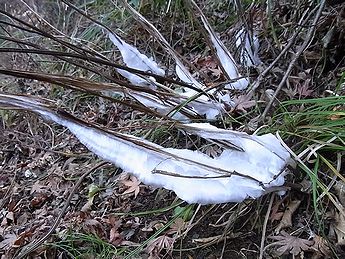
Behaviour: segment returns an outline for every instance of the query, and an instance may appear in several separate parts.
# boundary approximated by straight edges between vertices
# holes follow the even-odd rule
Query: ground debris
[[[297,236],[292,236],[286,232],[285,231],[281,231],[280,235],[276,236],[273,236],[267,237],[273,240],[277,240],[277,241],[270,244],[269,246],[278,246],[277,251],[276,249],[277,256],[281,256],[285,254],[289,254],[289,253],[296,256],[305,251],[309,251],[314,244],[314,240],[309,240],[296,237]]]

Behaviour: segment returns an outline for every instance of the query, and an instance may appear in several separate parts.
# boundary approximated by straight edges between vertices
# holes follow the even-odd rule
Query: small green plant
[[[327,197],[338,209],[340,209],[332,194],[330,194],[330,187],[326,185],[330,178],[341,181],[345,180],[338,170],[339,166],[339,156],[345,149],[345,112],[344,108],[345,96],[333,96],[315,99],[299,100],[293,100],[282,102],[280,106],[277,110],[272,120],[274,123],[269,130],[278,131],[281,135],[294,148],[291,148],[297,152],[293,155],[299,167],[308,177],[311,183],[312,204],[314,208],[314,216],[320,233],[324,233],[324,219],[322,216],[325,212],[324,201],[323,197]]]
[[[337,138],[330,144],[321,148],[324,150],[331,150],[338,151],[345,150],[344,144],[345,133],[344,129],[345,121],[345,112],[344,108],[345,98],[344,96],[336,96],[332,97],[328,97],[303,100],[294,100],[282,102],[272,119],[274,123],[270,129],[278,130],[281,133],[283,137],[297,137],[301,139],[300,144],[300,150],[302,150],[312,143],[323,144],[333,137]]]
[[[56,241],[53,243],[49,243],[48,246],[54,247],[60,250],[65,252],[70,258],[80,259],[84,258],[88,258],[88,256],[92,256],[92,258],[106,259],[109,258],[109,259],[122,254],[124,250],[118,249],[114,246],[112,244],[108,243],[97,236],[93,234],[89,234],[77,233],[69,232],[71,233],[66,234],[62,241]],[[93,256],[97,255],[97,257]]]

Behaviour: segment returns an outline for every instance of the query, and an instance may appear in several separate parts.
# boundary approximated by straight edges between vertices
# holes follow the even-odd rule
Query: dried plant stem
[[[302,30],[306,25],[313,13],[317,10],[317,7],[309,11],[309,7],[308,9],[304,11],[304,13],[303,17],[307,14],[308,14],[306,18],[300,20],[294,33],[288,41],[286,45],[282,51],[281,50],[279,54],[264,71],[262,71],[251,86],[247,89],[247,93],[246,97],[247,99],[251,99],[252,98],[254,94],[256,89],[257,89],[268,74],[278,62],[292,47],[296,40],[298,35],[300,34]]]
[[[258,77],[252,86],[249,90],[248,96],[252,96],[255,90],[257,89],[261,82],[264,78],[274,66],[288,51],[291,48],[295,41],[301,30],[302,29],[298,29],[294,34],[285,47],[274,60]]]
[[[34,251],[48,239],[53,233],[58,226],[70,203],[74,195],[78,188],[87,176],[91,174],[93,172],[101,167],[109,163],[104,161],[99,163],[86,172],[80,177],[78,181],[74,186],[67,199],[64,205],[64,206],[57,217],[52,226],[46,234],[42,237],[36,241],[34,241],[25,246],[14,258],[20,259],[23,258],[27,258],[30,253]]]
[[[295,42],[297,37],[305,26],[307,22],[311,16],[316,10],[316,8],[315,8],[311,10],[307,9],[304,13],[308,13],[307,17],[303,19],[302,18],[298,24],[297,23],[297,28],[292,36],[288,41],[286,45],[282,51],[279,54],[264,71],[261,72],[253,84],[247,91],[247,98],[252,98],[256,89],[258,88],[261,83],[267,75],[273,68],[276,64],[291,48]]]
[[[226,78],[228,80],[232,80],[228,74],[222,62],[217,54],[217,50],[216,46],[212,43],[211,37],[213,37],[210,35],[214,35],[215,39],[217,39],[215,35],[216,35],[214,31],[208,23],[206,17],[203,13],[199,6],[192,0],[184,0],[184,2],[187,6],[191,12],[201,33],[202,33],[205,40],[211,51],[211,52],[216,59],[216,61],[223,74]],[[224,53],[227,53],[230,59],[233,60],[233,65],[238,73],[238,69],[231,55],[222,43],[223,42],[219,42],[220,47],[224,50]],[[206,30],[206,25],[203,26],[202,23],[207,23],[207,26],[210,31],[210,33]],[[201,18],[202,22],[200,22],[197,16]],[[195,12],[193,11],[193,7],[197,11]]]
[[[322,13],[322,11],[325,5],[325,0],[322,0],[319,5],[318,10],[316,14],[312,24],[307,34],[303,43],[295,54],[289,65],[287,70],[277,88],[272,98],[262,114],[259,119],[259,121],[263,121],[273,104],[282,88],[285,84],[296,62],[305,49],[306,49],[312,40],[315,31],[316,25]]]
[[[260,250],[259,259],[262,259],[263,257],[264,252],[264,248],[266,233],[267,225],[270,213],[274,199],[275,195],[276,194],[272,193],[268,208],[267,207],[267,212],[265,216],[262,232],[261,242],[260,246]]]

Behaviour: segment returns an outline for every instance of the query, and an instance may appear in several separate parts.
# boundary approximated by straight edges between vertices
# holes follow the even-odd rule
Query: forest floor
[[[255,200],[248,199],[243,202],[212,205],[189,204],[177,198],[173,192],[144,185],[136,178],[97,157],[64,128],[25,111],[0,110],[0,258],[77,258],[345,258],[345,176],[344,172],[345,130],[345,2],[327,0],[314,27],[313,20],[323,2],[306,1],[233,1],[221,3],[212,0],[196,1],[221,39],[240,65],[241,57],[235,45],[235,34],[245,25],[255,31],[260,42],[259,55],[262,63],[253,67],[241,69],[242,74],[248,75],[253,83],[264,71],[264,77],[249,100],[242,91],[234,91],[235,108],[229,109],[228,115],[213,124],[221,127],[252,133],[278,133],[294,154],[295,166],[288,169],[286,191],[282,197],[272,192]],[[0,51],[0,93],[27,94],[54,100],[58,107],[91,124],[100,125],[110,130],[142,137],[166,147],[198,149],[212,155],[218,153],[217,146],[207,146],[203,140],[182,134],[172,127],[157,127],[160,119],[119,102],[113,102],[86,92],[76,91],[47,81],[10,75],[3,72],[20,70],[60,74],[102,82],[108,81],[91,71],[95,69],[121,80],[114,68],[86,62],[78,65],[39,53],[21,53],[8,48],[51,50],[76,53],[58,40],[63,39],[75,46],[91,49],[115,62],[121,63],[121,56],[96,23],[60,1],[12,1],[0,0],[0,49],[8,51]],[[128,1],[156,26],[178,53],[182,55],[196,78],[210,87],[225,80],[191,13],[181,1]],[[170,78],[176,78],[173,73],[173,61],[159,44],[123,8],[120,1],[70,1],[89,16],[111,28],[144,53],[163,64]],[[296,56],[302,45],[307,44],[300,55]],[[232,2],[241,3],[241,8],[236,8]],[[49,32],[54,38],[49,38],[44,32]],[[35,245],[44,236],[44,242]],[[13,42],[14,38],[24,42]],[[276,60],[275,65],[265,71]]]

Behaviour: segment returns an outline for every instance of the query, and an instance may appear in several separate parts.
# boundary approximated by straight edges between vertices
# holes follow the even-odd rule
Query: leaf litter
[[[312,245],[314,244],[314,241],[310,240],[303,239],[295,236],[293,236],[284,231],[281,231],[280,235],[276,236],[272,236],[268,238],[271,238],[269,239],[278,240],[269,245],[272,246],[279,246],[276,250],[277,255],[280,256],[287,254],[298,255],[303,252],[306,251],[310,250]]]

